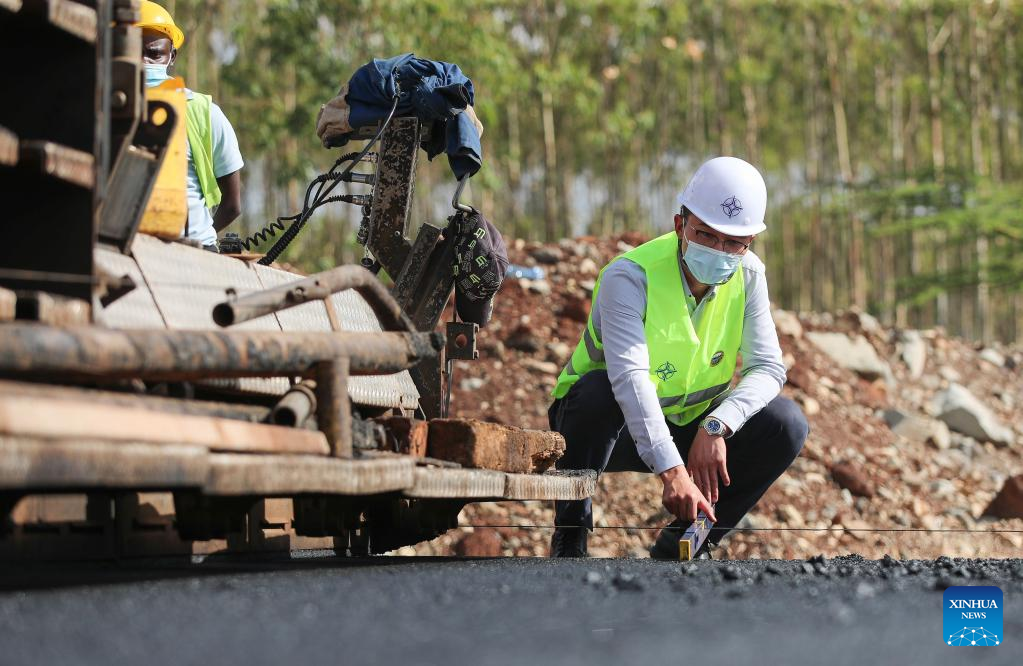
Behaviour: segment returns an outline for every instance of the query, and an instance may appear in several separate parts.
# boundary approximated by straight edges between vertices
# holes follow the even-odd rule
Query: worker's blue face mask
[[[728,253],[704,246],[687,239],[686,247],[683,256],[686,266],[693,277],[701,283],[707,285],[719,285],[728,281],[738,268],[742,259],[742,255]]]
[[[145,64],[144,67],[146,78],[146,87],[151,88],[156,87],[165,81],[171,78],[168,72],[168,64]]]

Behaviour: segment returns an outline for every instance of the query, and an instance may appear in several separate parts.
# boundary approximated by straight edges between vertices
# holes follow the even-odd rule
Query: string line
[[[906,528],[848,527],[836,525],[824,527],[762,527],[758,528],[740,527],[710,527],[711,531],[719,531],[730,530],[738,532],[773,532],[777,531],[794,532],[829,532],[833,531],[854,532],[883,532],[930,533],[1010,534],[1017,533],[1023,533],[1023,529],[990,529],[982,530],[966,528]],[[458,528],[504,528],[543,529],[552,530],[558,527],[554,525],[524,524],[519,525],[507,524],[459,524]],[[628,525],[603,525],[593,527],[592,530],[641,530],[645,531],[666,529],[665,527]],[[680,527],[671,529],[677,529],[681,532],[685,528]]]

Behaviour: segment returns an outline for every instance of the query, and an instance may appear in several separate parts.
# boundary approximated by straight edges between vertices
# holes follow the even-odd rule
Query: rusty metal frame
[[[316,376],[317,384],[318,422],[335,456],[352,457],[352,418],[347,389],[348,374],[377,374],[397,372],[437,356],[443,344],[443,335],[431,332],[333,333],[285,333],[277,331],[118,331],[91,327],[59,328],[45,325],[12,323],[0,327],[0,376],[35,379],[83,380],[139,378],[146,380],[186,381],[211,378]]]
[[[371,206],[370,231],[367,247],[391,276],[399,275],[410,252],[411,244],[406,237],[413,196],[419,146],[421,139],[420,121],[414,117],[393,118],[381,139],[376,177]]]
[[[395,281],[393,295],[418,330],[434,330],[454,289],[454,278],[449,267],[454,263],[455,217],[449,218],[447,225],[442,227],[426,223],[420,226],[414,244],[408,240],[409,220],[415,181],[417,158],[423,130],[416,118],[401,117],[393,120],[382,136],[369,225],[367,247],[379,263]],[[439,360],[409,369],[420,395],[420,407],[427,418],[440,417],[442,402],[442,374]],[[467,179],[461,179],[452,201],[456,211],[473,210],[460,203],[459,199]]]
[[[212,315],[214,322],[224,328],[309,302],[324,299],[336,293],[350,289],[357,291],[369,305],[385,330],[411,332],[416,330],[413,324],[397,302],[375,275],[361,266],[350,265],[337,267],[291,283],[222,302],[214,307]]]
[[[23,168],[36,170],[41,174],[90,190],[95,186],[95,161],[92,154],[70,148],[48,141],[21,141],[20,146],[20,156],[19,163]]]
[[[31,195],[7,198],[5,216],[7,234],[0,255],[3,268],[34,272],[36,277],[5,277],[1,283],[9,288],[43,290],[83,299],[91,299],[93,274],[92,250],[95,240],[95,208],[105,188],[107,132],[107,83],[110,53],[107,27],[112,18],[111,0],[82,3],[66,0],[29,0],[6,3],[0,27],[0,58],[11,64],[0,73],[0,89],[28,91],[17,103],[0,104],[0,125],[7,129],[5,166],[0,172],[0,187],[5,193],[25,192]],[[17,138],[17,160],[12,160],[13,139]]]
[[[51,25],[90,44],[97,41],[98,33],[99,17],[96,9],[80,3],[67,0],[23,0],[21,10],[22,14]]]

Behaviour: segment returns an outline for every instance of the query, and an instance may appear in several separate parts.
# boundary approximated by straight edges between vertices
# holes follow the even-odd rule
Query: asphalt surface
[[[1023,560],[868,561],[857,558],[808,561],[701,562],[690,564],[644,560],[450,559],[380,557],[360,560],[324,558],[285,562],[208,560],[198,564],[164,562],[94,565],[0,565],[0,664],[292,664],[579,664],[829,664],[1023,664]],[[1004,644],[971,650],[944,645],[942,623],[942,590],[949,585],[999,585],[1004,593]]]

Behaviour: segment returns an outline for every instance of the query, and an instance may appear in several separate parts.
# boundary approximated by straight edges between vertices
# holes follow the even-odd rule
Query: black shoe
[[[584,527],[557,527],[552,535],[550,557],[589,557],[587,543],[589,530]]]
[[[684,531],[681,519],[677,519],[662,530],[654,543],[650,546],[649,551],[651,559],[679,561],[679,541]],[[711,542],[708,538],[692,559],[714,559],[713,552],[718,548],[718,544]]]

